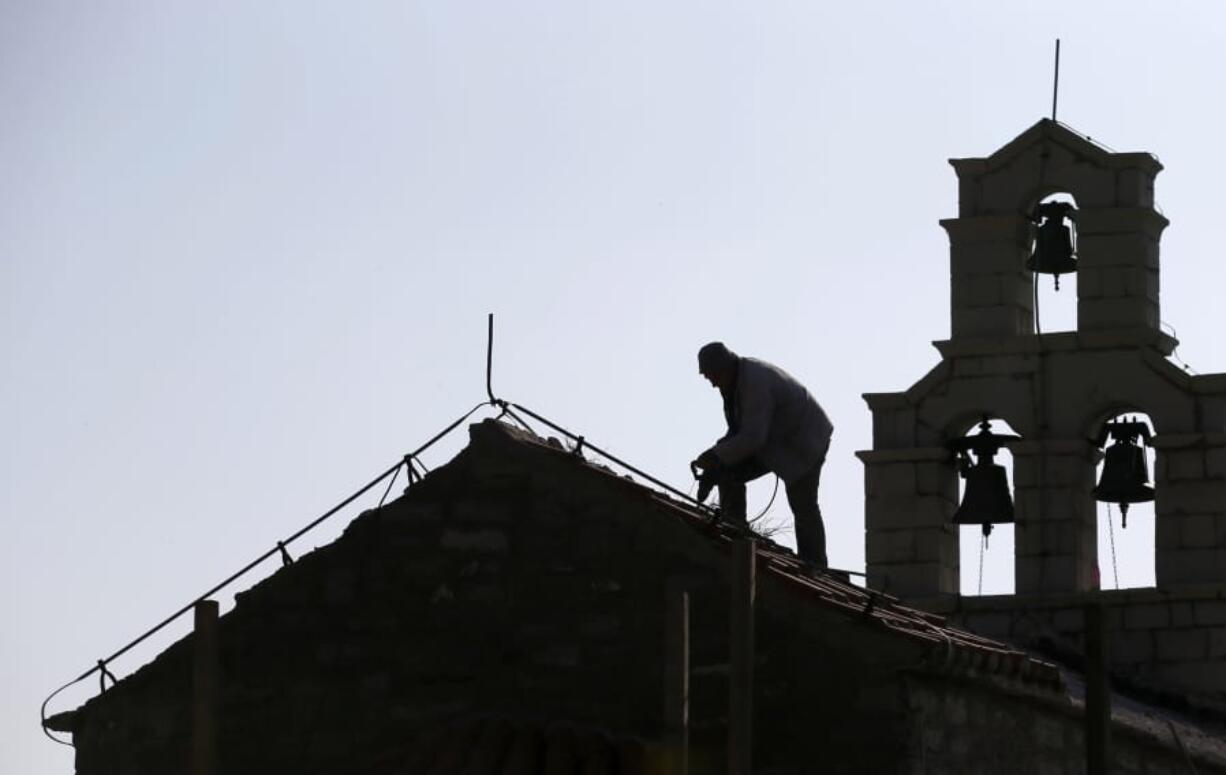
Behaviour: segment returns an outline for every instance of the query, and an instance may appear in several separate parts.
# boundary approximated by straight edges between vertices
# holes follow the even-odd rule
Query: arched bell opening
[[[1078,206],[1072,194],[1064,191],[1053,191],[1038,199],[1026,210],[1025,215],[1033,224],[1030,252],[1026,267],[1033,275],[1033,298],[1029,300],[1033,306],[1035,333],[1045,333],[1077,331],[1078,310],[1077,235],[1076,225]]]
[[[949,445],[955,454],[958,471],[958,507],[953,519],[953,528],[959,532],[959,594],[966,596],[1014,594],[1015,590],[1015,540],[1014,461],[1007,444],[1021,439],[1007,421],[982,415],[977,423]]]
[[[1100,450],[1096,466],[1094,495],[1097,515],[1099,588],[1105,589],[1151,588],[1156,585],[1155,558],[1155,488],[1156,454],[1150,442],[1155,434],[1155,427],[1148,414],[1141,412],[1116,412],[1099,422],[1090,439]]]

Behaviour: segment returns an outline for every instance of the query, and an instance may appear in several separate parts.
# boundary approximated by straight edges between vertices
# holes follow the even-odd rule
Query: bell
[[[1043,219],[1038,228],[1033,252],[1026,265],[1029,270],[1037,273],[1054,275],[1055,279],[1055,287],[1059,291],[1059,275],[1076,272],[1076,260],[1074,255],[1071,229],[1065,222],[1066,217],[1071,219],[1075,209],[1067,202],[1050,202],[1039,205],[1035,220]]]
[[[953,518],[954,524],[982,524],[985,536],[990,534],[992,524],[1014,523],[1014,509],[1008,486],[1005,467],[998,464],[981,462],[976,465],[970,466],[965,475],[966,483],[963,500]]]
[[[1148,443],[1151,438],[1146,423],[1130,420],[1107,423],[1097,442],[1099,447],[1103,446],[1108,434],[1116,441],[1105,450],[1103,470],[1098,484],[1093,491],[1096,501],[1119,504],[1125,528],[1129,504],[1154,501],[1154,489],[1149,483],[1148,467],[1144,446],[1137,443],[1139,438]]]
[[[962,502],[952,519],[955,524],[982,524],[984,537],[989,536],[993,524],[1014,523],[1014,508],[1008,485],[1005,467],[993,462],[993,457],[1006,442],[1020,438],[1010,434],[996,434],[991,432],[988,418],[984,417],[978,434],[956,441],[953,446],[960,456],[960,473],[967,480]],[[972,465],[970,455],[973,451],[979,460]]]

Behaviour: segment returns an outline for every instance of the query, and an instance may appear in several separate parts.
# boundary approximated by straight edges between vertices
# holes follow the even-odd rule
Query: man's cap
[[[730,350],[720,341],[705,344],[698,352],[698,363],[700,372],[706,374],[725,370],[737,362],[738,356]]]

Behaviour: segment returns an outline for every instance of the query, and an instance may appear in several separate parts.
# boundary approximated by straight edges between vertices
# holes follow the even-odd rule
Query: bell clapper
[[[1129,503],[1119,503],[1120,508],[1122,527],[1126,529],[1127,525],[1127,516],[1129,508]]]

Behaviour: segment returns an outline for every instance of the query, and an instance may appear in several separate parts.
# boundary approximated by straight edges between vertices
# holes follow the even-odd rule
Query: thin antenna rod
[[[1060,48],[1060,39],[1056,39],[1055,46],[1055,61],[1052,106],[1052,121],[1056,123],[1057,111],[1057,104],[1059,80]]]
[[[492,390],[492,361],[494,326],[494,314],[489,312],[488,317],[487,356],[487,372],[486,376],[487,388],[487,394],[490,402],[495,404],[496,400]]]

